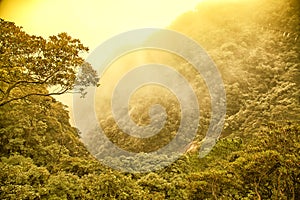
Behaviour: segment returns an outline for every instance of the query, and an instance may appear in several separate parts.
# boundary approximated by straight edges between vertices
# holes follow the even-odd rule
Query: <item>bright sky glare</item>
[[[13,22],[23,27],[25,31],[31,34],[40,35],[46,37],[57,34],[61,32],[66,32],[73,37],[79,39],[92,50],[105,40],[117,34],[137,28],[151,27],[162,28],[166,27],[181,14],[194,8],[202,0],[2,0],[0,4],[0,17]]]
[[[79,38],[84,45],[89,47],[90,52],[104,41],[114,36],[123,32],[138,28],[147,28],[151,27],[158,28],[164,28],[171,24],[177,17],[186,12],[194,9],[201,0],[0,0],[0,17],[6,20],[15,22],[17,26],[22,26],[27,33],[45,37],[46,38],[51,35],[56,35],[62,32],[66,32],[74,38]],[[70,107],[69,109],[72,113],[72,97],[69,95],[64,95],[55,97]]]

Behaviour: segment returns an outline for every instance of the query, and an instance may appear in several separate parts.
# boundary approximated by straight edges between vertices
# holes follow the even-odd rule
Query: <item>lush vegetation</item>
[[[209,123],[210,112],[208,94],[203,82],[183,59],[160,55],[164,62],[169,62],[190,81],[198,96],[202,111],[198,134],[193,143],[195,147],[171,165],[160,170],[142,174],[122,173],[104,166],[95,159],[80,141],[80,132],[69,124],[69,116],[65,106],[53,98],[52,95],[68,92],[76,86],[78,92],[84,95],[86,86],[98,84],[97,74],[80,56],[80,52],[88,50],[80,42],[64,33],[45,39],[27,34],[13,23],[1,20],[0,33],[0,169],[0,199],[297,199],[300,195],[300,114],[300,87],[300,44],[300,3],[296,0],[253,0],[249,1],[203,1],[195,10],[178,17],[169,28],[183,33],[191,37],[204,47],[215,62],[222,76],[225,85],[227,98],[227,113],[224,130],[212,151],[205,157],[200,159],[197,152]],[[150,88],[156,95],[149,93],[136,95],[130,104],[137,106],[132,116],[138,123],[143,124],[148,122],[147,114],[143,112],[150,104],[158,102],[165,106],[169,117],[165,127],[158,136],[144,140],[128,136],[121,132],[106,111],[105,103],[99,102],[99,116],[105,116],[101,122],[111,140],[125,149],[143,154],[155,150],[169,142],[178,127],[178,106],[175,97],[159,88]],[[95,150],[105,156],[110,156],[104,145]],[[157,60],[157,53],[147,52],[148,59]],[[130,165],[135,161],[128,158],[125,164]],[[81,71],[81,76],[76,79],[76,71]],[[141,99],[144,95],[148,101]]]

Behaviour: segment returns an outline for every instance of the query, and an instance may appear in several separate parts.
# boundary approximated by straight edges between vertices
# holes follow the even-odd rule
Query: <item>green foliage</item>
[[[142,174],[122,173],[102,165],[92,156],[81,142],[78,130],[70,125],[68,113],[63,105],[50,96],[49,87],[55,86],[60,88],[58,93],[71,89],[76,84],[82,85],[77,89],[84,94],[83,88],[97,83],[96,73],[79,56],[79,52],[88,50],[78,40],[74,40],[65,33],[45,39],[27,34],[12,23],[1,20],[0,35],[0,150],[0,199],[246,199],[297,199],[300,195],[300,153],[299,60],[299,3],[295,0],[274,1],[260,0],[246,1],[219,2],[209,1],[201,2],[195,11],[186,13],[177,19],[170,27],[191,37],[200,43],[209,53],[218,67],[223,77],[227,94],[227,115],[223,134],[209,154],[200,160],[197,151],[188,152],[172,164],[160,170]],[[157,165],[172,158],[157,156],[157,162],[149,163],[140,162],[145,154],[163,146],[173,138],[179,124],[178,107],[173,99],[165,94],[164,98],[158,95],[148,101],[141,100],[134,102],[139,106],[132,116],[139,124],[147,124],[149,119],[143,112],[151,103],[165,100],[162,104],[166,106],[168,120],[161,134],[145,141],[130,137],[121,132],[110,117],[101,122],[110,139],[121,147],[139,153],[134,157],[123,157],[121,166],[133,169],[137,166],[146,166]],[[193,87],[198,88],[197,93],[205,92],[204,86],[187,64],[178,59],[174,59],[178,70],[188,77]],[[100,158],[110,155],[105,144],[101,143],[101,138],[95,138],[91,134],[87,136],[94,145],[89,151],[100,153]],[[209,109],[204,109],[202,122],[195,143],[198,149],[209,121],[210,115]],[[206,93],[200,101],[202,106],[209,107]],[[74,76],[77,71],[81,72],[77,81]],[[111,158],[113,162],[120,162]]]
[[[92,85],[97,85],[98,79],[96,73],[89,64],[84,62],[83,58],[79,56],[81,52],[85,52],[89,49],[83,46],[78,39],[73,39],[65,33],[49,37],[48,41],[40,37],[29,35],[13,23],[0,19],[0,67],[0,107],[10,102],[36,95],[42,96],[57,95],[69,92],[73,89],[76,84],[79,93],[80,92],[83,96],[85,87]],[[46,89],[55,87],[55,91],[49,93]],[[80,74],[76,77],[77,71]]]
[[[26,158],[22,156],[15,155],[8,158],[3,157],[0,164],[1,170],[1,188],[0,199],[24,199],[26,198],[31,199],[39,198],[45,190],[44,186],[50,174],[45,167],[37,167],[30,158]]]

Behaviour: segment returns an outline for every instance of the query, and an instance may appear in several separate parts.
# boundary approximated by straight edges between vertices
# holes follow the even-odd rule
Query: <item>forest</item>
[[[162,130],[156,135],[143,139],[127,135],[119,128],[112,116],[110,102],[113,81],[117,81],[119,76],[98,77],[98,73],[81,56],[90,50],[77,39],[72,38],[66,32],[46,38],[25,33],[20,25],[0,18],[0,199],[196,199],[245,199],[278,199],[297,200],[300,196],[300,60],[300,2],[296,0],[254,0],[228,1],[204,0],[192,11],[186,12],[173,21],[167,28],[186,35],[201,45],[215,63],[222,77],[226,93],[226,113],[224,127],[221,134],[213,148],[206,156],[199,158],[198,154],[209,125],[211,114],[210,95],[204,82],[186,60],[163,52],[148,50],[130,55],[114,63],[115,67],[122,66],[127,69],[141,62],[158,62],[168,64],[185,76],[195,91],[200,106],[201,116],[196,136],[183,155],[171,164],[161,169],[139,173],[124,172],[110,167],[100,162],[99,158],[110,158],[112,162],[120,162],[109,156],[113,153],[108,150],[108,145],[95,136],[98,130],[92,127],[85,135],[85,143],[90,141],[89,149],[82,141],[82,132],[70,123],[70,117],[66,106],[57,100],[55,96],[70,92],[77,93],[85,98],[87,87],[97,86],[97,113],[99,121],[109,139],[120,148],[137,153],[135,157],[124,157],[120,166],[134,169],[134,165],[156,166],[162,162],[158,155],[157,162],[147,163],[139,163],[139,158],[168,144],[174,137],[179,126],[180,116],[180,107],[174,95],[159,86],[148,87],[133,95],[129,106],[135,109],[130,113],[133,120],[142,126],[149,123],[148,109],[152,104],[159,103],[165,108],[168,118]],[[141,54],[144,60],[135,61]],[[172,155],[163,159],[172,159]]]

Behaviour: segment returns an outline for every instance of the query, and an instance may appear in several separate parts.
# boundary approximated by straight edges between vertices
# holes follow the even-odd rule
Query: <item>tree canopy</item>
[[[200,3],[196,9],[177,18],[169,28],[183,33],[191,37],[202,45],[215,62],[224,80],[227,97],[227,112],[225,126],[221,136],[212,150],[206,157],[199,159],[198,150],[209,122],[210,114],[209,103],[204,84],[182,59],[148,53],[150,58],[167,60],[190,81],[192,87],[196,88],[197,96],[203,110],[197,137],[193,143],[193,147],[175,162],[163,169],[146,173],[122,173],[101,164],[86,148],[81,141],[81,135],[78,130],[70,125],[68,112],[63,104],[54,99],[51,95],[69,92],[74,88],[84,96],[86,86],[98,84],[97,73],[80,57],[80,53],[88,50],[80,42],[64,33],[51,37],[47,40],[40,37],[28,35],[13,23],[1,20],[0,35],[0,167],[0,199],[239,199],[289,199],[296,200],[300,195],[300,117],[299,94],[300,74],[299,39],[300,31],[299,2],[295,0],[212,1],[208,0]],[[180,118],[178,102],[168,93],[157,88],[151,89],[153,93],[140,93],[133,97],[131,105],[136,106],[132,110],[132,118],[140,124],[145,124],[150,120],[145,112],[154,102],[165,106],[168,119],[160,134],[144,140],[131,137],[120,130],[111,116],[102,119],[101,124],[109,139],[121,148],[137,153],[138,157],[124,157],[121,164],[127,167],[144,164],[135,159],[167,144],[173,137],[179,125]],[[87,135],[93,145],[93,150],[101,156],[110,156],[111,152],[92,133]],[[106,109],[96,103],[97,109],[102,114]],[[158,164],[154,159],[152,163],[147,163],[145,167]],[[53,86],[58,88],[56,92],[51,92]]]
[[[0,18],[0,107],[14,100],[25,99],[30,96],[36,95],[43,96],[58,95],[69,92],[75,89],[74,92],[78,92],[84,95],[85,87],[98,84],[98,79],[96,71],[92,68],[90,64],[85,62],[79,53],[87,52],[88,48],[83,45],[78,39],[73,39],[65,33],[58,34],[57,36],[50,36],[47,40],[41,37],[27,34],[23,31],[21,27],[16,26],[13,22],[9,22]]]

